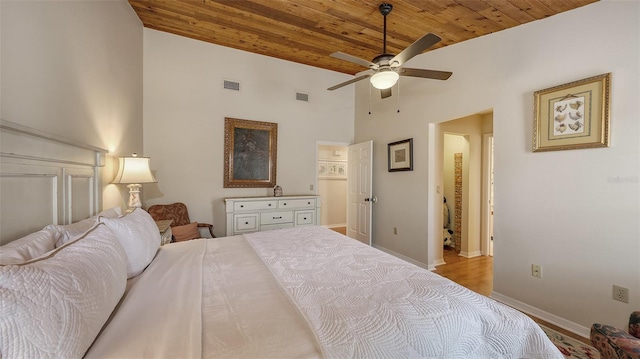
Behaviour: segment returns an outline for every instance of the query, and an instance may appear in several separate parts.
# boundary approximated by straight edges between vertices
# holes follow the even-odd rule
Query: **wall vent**
[[[309,100],[309,96],[308,94],[300,93],[296,93],[296,100],[308,102]]]
[[[239,91],[240,89],[240,83],[235,81],[225,80],[224,81],[223,88],[225,89]]]

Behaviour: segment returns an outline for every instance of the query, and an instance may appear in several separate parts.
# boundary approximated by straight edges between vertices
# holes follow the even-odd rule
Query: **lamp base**
[[[130,184],[126,186],[129,188],[130,197],[129,198],[128,208],[129,207],[127,212],[131,212],[137,208],[141,208],[142,207],[139,194],[140,194],[140,188],[143,186],[140,184]]]

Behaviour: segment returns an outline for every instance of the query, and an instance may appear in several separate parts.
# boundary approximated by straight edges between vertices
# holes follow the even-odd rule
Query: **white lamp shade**
[[[116,176],[112,183],[125,184],[157,183],[157,181],[151,172],[149,164],[151,159],[147,157],[134,157],[123,157],[119,158],[119,168]]]
[[[378,72],[371,76],[370,81],[373,86],[378,89],[387,89],[395,85],[399,77],[399,74],[392,70],[386,69],[388,70],[382,70]]]

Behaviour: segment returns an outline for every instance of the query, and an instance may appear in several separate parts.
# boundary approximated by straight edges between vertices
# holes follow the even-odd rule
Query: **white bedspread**
[[[323,355],[332,358],[523,358],[564,358],[536,324],[522,313],[458,285],[447,279],[321,227],[299,227],[287,230],[253,233],[245,236],[310,323],[323,349]]]
[[[442,277],[321,227],[300,227],[248,235],[190,241],[163,246],[150,266],[138,279],[122,302],[118,311],[88,353],[86,358],[311,358],[315,357],[344,358],[354,357],[363,358],[422,357],[435,358],[564,358],[537,325],[521,313],[468,290]]]

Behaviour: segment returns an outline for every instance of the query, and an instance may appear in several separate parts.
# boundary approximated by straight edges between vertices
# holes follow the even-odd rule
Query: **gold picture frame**
[[[533,152],[608,147],[610,138],[610,121],[609,117],[611,72],[604,74],[534,92]]]
[[[224,188],[271,188],[276,185],[277,153],[277,123],[272,123],[230,118],[225,118],[224,165]]]

